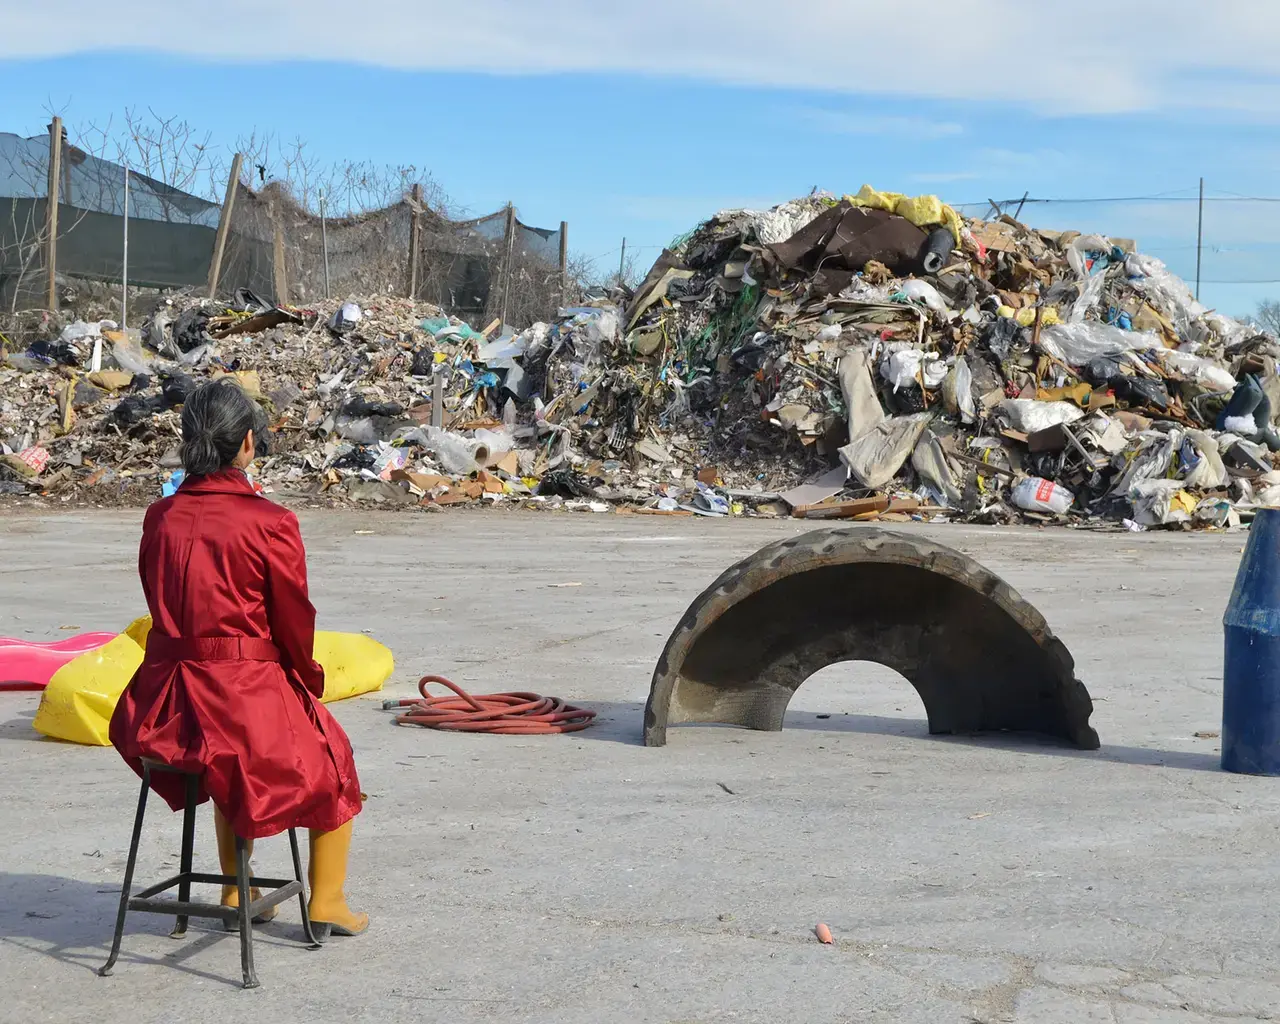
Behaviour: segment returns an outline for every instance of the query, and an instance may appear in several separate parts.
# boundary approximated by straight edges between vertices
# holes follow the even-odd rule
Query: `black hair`
[[[232,378],[220,378],[197,388],[185,401],[181,417],[183,438],[179,452],[186,474],[193,476],[202,476],[224,469],[232,465],[249,431],[254,430],[257,435],[265,435],[266,416]],[[261,438],[254,438],[260,442],[256,447],[262,449]]]

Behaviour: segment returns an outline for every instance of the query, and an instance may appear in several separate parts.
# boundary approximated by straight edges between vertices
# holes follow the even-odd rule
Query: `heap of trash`
[[[281,496],[426,507],[483,502],[599,511],[1009,522],[1229,527],[1280,501],[1280,384],[1277,339],[1200,304],[1181,280],[1129,240],[1030,228],[1009,217],[968,221],[933,196],[910,197],[864,188],[855,196],[812,195],[768,210],[720,212],[664,252],[640,285],[561,310],[557,322],[515,331],[500,323],[470,325],[426,304],[388,296],[283,308],[242,289],[229,303],[171,295],[134,331],[107,321],[74,323],[27,344],[0,337],[0,493],[60,495],[90,502],[148,500],[179,485],[180,404],[201,380],[231,374],[262,407],[271,426],[253,473],[264,489]]]

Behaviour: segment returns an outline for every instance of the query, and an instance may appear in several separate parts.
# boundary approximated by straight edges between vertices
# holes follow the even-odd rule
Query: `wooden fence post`
[[[270,215],[273,227],[273,276],[276,304],[285,306],[288,301],[283,221],[279,200],[273,197],[270,203]]]
[[[242,167],[242,154],[235,153],[219,220],[211,262],[208,281],[208,297],[212,299],[216,298],[227,239],[229,234],[231,219]]]
[[[568,226],[567,222],[561,221],[560,228],[559,264],[561,282],[561,305],[567,304],[568,291],[567,258],[567,236]]]
[[[411,192],[411,221],[409,267],[409,299],[417,299],[418,288],[421,233],[422,188],[420,184],[413,184]]]
[[[504,238],[503,281],[503,294],[500,317],[502,322],[500,330],[506,326],[508,315],[512,280],[514,248],[516,221],[514,205],[510,201],[507,205]]]
[[[60,117],[54,116],[49,127],[50,139],[46,220],[46,234],[47,308],[51,311],[56,311],[58,307],[56,284],[56,256],[61,185],[61,166],[63,123]]]

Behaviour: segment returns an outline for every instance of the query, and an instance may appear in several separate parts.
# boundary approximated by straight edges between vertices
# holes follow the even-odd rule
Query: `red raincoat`
[[[318,699],[324,692],[324,671],[313,659],[315,610],[309,600],[304,550],[296,515],[255,494],[246,476],[236,469],[186,480],[174,496],[153,504],[146,514],[139,557],[139,572],[153,622],[144,661],[125,690],[110,721],[110,740],[137,773],[141,756],[202,775],[201,801],[211,798],[243,839],[267,837],[294,826],[334,831],[362,809],[352,748],[345,733]],[[182,779],[157,773],[152,786],[176,812],[184,805]]]

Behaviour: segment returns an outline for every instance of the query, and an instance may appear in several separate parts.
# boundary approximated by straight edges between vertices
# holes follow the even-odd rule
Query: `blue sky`
[[[414,165],[430,170],[456,204],[477,215],[514,200],[525,223],[551,227],[568,220],[571,249],[615,266],[621,237],[649,263],[662,245],[722,207],[768,205],[820,188],[843,193],[869,182],[882,189],[936,193],[955,203],[1021,196],[1064,198],[1166,196],[1158,202],[1028,206],[1024,221],[1133,237],[1188,279],[1195,275],[1196,181],[1203,174],[1210,197],[1279,195],[1280,17],[1260,5],[1222,0],[1206,22],[1201,4],[1078,0],[1069,27],[1046,6],[1000,0],[955,0],[947,5],[811,0],[804,19],[757,0],[658,0],[641,9],[615,9],[603,0],[475,0],[470,4],[368,0],[356,10],[332,0],[168,4],[157,0],[125,0],[109,9],[86,0],[0,1],[0,18],[14,27],[0,42],[0,131],[42,132],[50,110],[63,114],[73,135],[133,107],[188,120],[228,150],[252,131],[305,140],[314,158]],[[1228,313],[1248,312],[1260,298],[1280,296],[1280,204],[1213,202],[1206,206],[1203,298]]]

